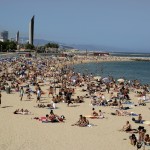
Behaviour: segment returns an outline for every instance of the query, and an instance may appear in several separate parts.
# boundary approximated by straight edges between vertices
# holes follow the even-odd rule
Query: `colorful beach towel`
[[[87,115],[84,117],[94,119],[98,119],[98,116]]]
[[[143,121],[143,124],[150,125],[150,121]]]

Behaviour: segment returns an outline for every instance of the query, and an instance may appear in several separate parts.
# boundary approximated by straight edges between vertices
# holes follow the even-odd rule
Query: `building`
[[[33,46],[34,38],[34,16],[33,16],[29,24],[29,44],[32,44]]]
[[[8,40],[8,31],[2,31],[0,34],[0,41],[4,42],[4,41]]]
[[[108,56],[111,55],[107,52],[94,52],[93,55],[96,56]]]
[[[16,41],[18,45],[19,42],[19,30],[16,35]]]

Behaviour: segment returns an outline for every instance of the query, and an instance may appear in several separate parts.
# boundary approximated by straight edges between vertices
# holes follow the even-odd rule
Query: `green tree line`
[[[10,41],[9,40],[2,42],[0,40],[0,51],[5,52],[11,50],[16,50],[17,49],[17,45],[14,41]]]
[[[0,51],[5,52],[12,50],[17,50],[17,43],[16,42],[7,40],[8,41],[1,42],[0,40]],[[43,49],[48,48],[59,48],[59,44],[55,43],[49,43],[51,42],[48,43],[41,47],[45,48]],[[34,45],[27,43],[25,44],[23,44],[20,46],[26,48],[24,49],[28,49],[32,50],[36,49]]]

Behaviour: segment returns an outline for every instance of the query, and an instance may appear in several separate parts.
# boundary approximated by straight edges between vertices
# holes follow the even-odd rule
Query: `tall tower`
[[[3,41],[9,40],[8,39],[8,31],[4,31],[0,33],[0,36]]]
[[[19,30],[16,35],[16,41],[18,45],[19,42]]]
[[[34,36],[34,16],[33,16],[29,24],[29,44],[32,44],[33,46]]]

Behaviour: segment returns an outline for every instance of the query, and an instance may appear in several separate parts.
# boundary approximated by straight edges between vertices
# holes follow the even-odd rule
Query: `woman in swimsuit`
[[[93,113],[92,111],[92,116],[98,116],[98,114],[95,110],[95,108],[92,109]]]
[[[125,131],[125,132],[133,130],[132,129],[131,125],[128,120],[126,123],[126,125],[124,125],[122,129],[121,130],[121,131]]]
[[[85,118],[87,117],[83,117],[83,118],[80,124],[79,125],[80,127],[84,127],[89,125],[89,121]]]

